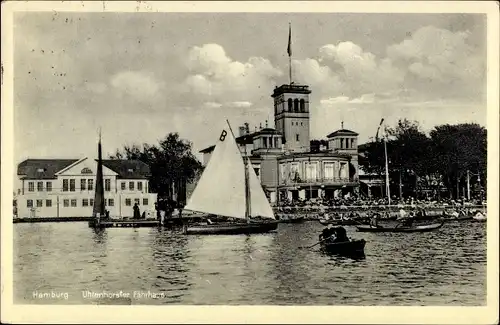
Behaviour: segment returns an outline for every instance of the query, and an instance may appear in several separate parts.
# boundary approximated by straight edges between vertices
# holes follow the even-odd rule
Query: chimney
[[[262,130],[262,123],[259,123],[259,130]]]
[[[239,129],[239,136],[242,136],[246,134],[246,130],[245,126],[240,126]]]
[[[246,133],[247,134],[251,133],[249,131],[249,123],[245,122],[244,125]]]
[[[265,127],[268,128],[268,120],[266,120],[265,123]]]

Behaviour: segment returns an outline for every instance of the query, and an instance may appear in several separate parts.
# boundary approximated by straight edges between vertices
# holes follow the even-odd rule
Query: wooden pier
[[[98,224],[93,220],[89,221],[89,227],[94,228],[132,228],[155,227],[167,227],[169,228],[182,227],[182,220],[176,219],[165,220],[162,225],[157,219],[141,220],[128,219],[126,220],[101,220]]]
[[[160,225],[159,220],[104,220],[106,221],[101,221],[97,224],[94,220],[89,222],[89,226],[93,228],[131,228],[154,227],[159,227]]]

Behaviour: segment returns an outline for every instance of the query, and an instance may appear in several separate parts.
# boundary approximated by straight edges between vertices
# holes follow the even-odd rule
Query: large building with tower
[[[321,197],[332,198],[347,192],[357,192],[359,188],[358,141],[358,133],[342,128],[326,135],[326,146],[312,147],[310,135],[310,97],[311,91],[307,85],[299,85],[292,83],[276,87],[271,96],[274,100],[274,129],[266,126],[251,133],[247,123],[239,128],[239,135],[236,140],[242,152],[247,154],[257,175],[271,202],[315,198]],[[214,147],[214,145],[200,151],[203,155],[203,163],[207,165]]]

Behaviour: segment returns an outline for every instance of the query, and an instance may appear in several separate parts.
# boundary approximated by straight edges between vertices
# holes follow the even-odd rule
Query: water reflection
[[[322,227],[318,222],[308,222],[301,224],[280,224],[277,232],[260,235],[222,236],[186,236],[176,232],[157,228],[109,229],[95,232],[82,223],[52,224],[14,224],[14,303],[77,304],[103,303],[108,304],[262,304],[285,305],[478,305],[485,303],[486,281],[486,226],[480,223],[463,223],[447,224],[439,231],[417,234],[356,233],[354,227],[345,227],[352,238],[366,240],[365,257],[361,259],[321,253],[318,246],[308,249],[298,249],[316,244]],[[116,291],[165,293],[162,298],[134,299],[125,301],[84,299],[81,293],[84,289],[96,292]],[[70,301],[38,301],[31,296],[34,290],[56,290],[70,292]]]

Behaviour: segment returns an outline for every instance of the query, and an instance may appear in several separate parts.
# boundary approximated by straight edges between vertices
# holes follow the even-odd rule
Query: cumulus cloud
[[[122,93],[127,94],[136,98],[136,99],[143,100],[148,99],[157,95],[160,89],[160,85],[158,81],[155,80],[153,76],[145,72],[137,71],[123,71],[112,76],[110,82],[113,87]]]
[[[195,46],[188,52],[186,64],[191,74],[184,80],[184,90],[205,99],[210,98],[217,101],[231,101],[232,99],[236,102],[253,102],[255,98],[262,96],[260,89],[271,89],[277,77],[281,76],[282,72],[271,64],[269,60],[259,57],[251,57],[245,62],[234,61],[225,51],[224,48],[217,44],[206,44],[202,46]]]
[[[438,88],[442,95],[450,95],[460,96],[466,93],[470,93],[471,89],[477,89],[477,83],[484,82],[485,64],[484,53],[480,53],[476,48],[469,44],[470,33],[466,31],[455,32],[430,26],[419,28],[409,39],[388,47],[387,52],[388,58],[400,66],[406,68],[415,80],[408,79],[407,82],[411,85],[420,82],[429,82],[438,83],[444,86],[453,84],[453,87]],[[437,90],[435,86],[429,87],[429,91]]]
[[[332,44],[328,44],[321,47],[318,52],[318,59],[308,59],[296,61],[296,66],[297,76],[300,81],[313,85],[319,88],[322,95],[327,95],[338,94],[342,96],[355,97],[367,93],[384,92],[397,87],[401,84],[404,78],[404,72],[393,66],[391,61],[387,58],[379,59],[373,54],[365,51],[358,45],[348,41],[346,42],[340,42],[336,45]]]

